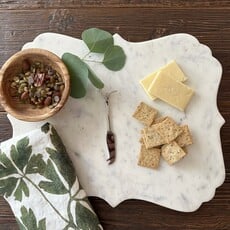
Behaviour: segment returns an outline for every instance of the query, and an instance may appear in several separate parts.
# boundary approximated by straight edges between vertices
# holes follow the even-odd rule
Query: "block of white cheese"
[[[184,110],[189,102],[194,92],[191,88],[184,84],[172,78],[167,74],[163,71],[159,71],[149,87],[148,91],[149,93],[152,97],[156,97],[164,101],[182,111],[184,111]]]
[[[162,67],[158,70],[148,75],[140,81],[141,86],[142,86],[146,93],[152,100],[156,99],[156,97],[152,96],[148,91],[149,87],[159,71],[165,72],[164,73],[164,74],[169,76],[175,80],[180,82],[184,82],[187,79],[183,72],[176,62],[173,60],[166,65]]]
[[[148,75],[144,78],[141,80],[140,79],[140,83],[146,93],[149,97],[149,98],[153,100],[157,98],[155,97],[150,95],[148,91],[148,89],[153,80],[158,72],[157,70],[156,72],[154,72]]]

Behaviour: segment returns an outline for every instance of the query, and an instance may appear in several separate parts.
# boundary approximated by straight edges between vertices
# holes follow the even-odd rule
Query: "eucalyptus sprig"
[[[88,79],[96,88],[101,89],[104,87],[104,83],[100,79],[90,67],[87,63],[91,61],[99,63],[104,65],[108,69],[113,71],[117,71],[123,68],[126,60],[126,56],[123,49],[119,46],[114,44],[113,36],[109,32],[99,29],[95,28],[91,28],[84,31],[81,36],[83,41],[88,46],[89,52],[85,56],[81,58],[71,53],[63,53],[62,59],[66,66],[69,72],[70,76],[70,95],[75,98],[81,98],[85,96],[87,91],[87,87]],[[85,58],[91,53],[96,53],[103,54],[103,60],[101,61],[89,60]]]

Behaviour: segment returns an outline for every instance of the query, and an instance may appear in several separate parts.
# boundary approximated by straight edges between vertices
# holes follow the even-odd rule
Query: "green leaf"
[[[18,173],[16,169],[10,160],[6,155],[5,153],[1,152],[0,153],[0,178],[1,178],[14,174]]]
[[[60,173],[66,181],[68,183],[69,187],[70,189],[75,182],[76,176],[74,169],[71,162],[71,164],[69,164],[69,160],[68,160],[66,155],[62,153],[60,153],[55,150],[50,148],[46,148],[47,153],[51,156],[50,157],[53,161],[58,169]]]
[[[45,224],[46,219],[45,218],[39,221],[38,226],[37,224],[37,220],[32,209],[29,208],[29,212],[25,207],[26,206],[22,206],[21,211],[21,215],[22,213],[21,219],[23,223],[23,225],[18,221],[22,227],[24,225],[28,230],[46,230],[46,222]],[[26,228],[22,228],[23,230]]]
[[[99,29],[95,28],[91,28],[84,31],[83,30],[82,36],[81,34],[82,39],[88,47],[91,52],[102,53],[104,53],[108,48],[109,47],[113,45],[113,37],[109,32]]]
[[[85,229],[81,229],[76,226],[72,221],[72,223],[70,222],[61,230],[83,230]]]
[[[42,173],[45,169],[46,165],[45,160],[44,162],[42,154],[38,154],[36,155],[32,155],[32,156],[29,161],[26,167],[25,173],[28,174],[32,174],[37,173],[42,174]]]
[[[67,152],[65,147],[64,144],[63,144],[61,139],[54,127],[51,128],[51,132],[50,136],[51,142],[57,151],[60,153],[67,155]],[[71,161],[68,162],[71,163]]]
[[[22,201],[21,200],[24,192],[25,196],[29,196],[29,190],[26,184],[23,179],[15,178],[16,177],[12,177],[2,180],[0,180],[0,194],[4,195],[5,193],[6,197],[11,196],[11,195],[15,189],[14,195],[16,200]],[[23,170],[28,159],[31,154],[31,146],[28,147],[29,142],[29,138],[23,138],[17,142],[16,147],[13,144],[11,147],[11,155],[12,159],[19,169]],[[0,155],[0,177],[3,178],[3,177],[11,175],[18,174],[17,170],[14,166],[10,160],[5,154],[1,152]],[[25,160],[20,159],[20,156],[22,159],[25,155]]]
[[[70,75],[70,95],[75,98],[81,98],[85,96],[86,95],[86,91],[88,79],[88,69],[85,63],[77,56],[70,53],[64,53],[62,57],[62,59],[67,68]]]
[[[23,170],[26,165],[27,164],[32,152],[32,148],[33,147],[29,146],[29,139],[30,138],[26,137],[17,142],[16,146],[14,145],[11,146],[11,150],[10,155],[13,161],[20,170],[23,171]]]
[[[24,192],[25,196],[27,196],[28,198],[29,194],[29,190],[26,184],[22,178],[21,178],[18,186],[17,187],[16,191],[14,192],[15,200],[22,201],[22,195]]]
[[[118,71],[118,70],[122,69],[125,64],[126,58],[126,56],[123,50],[120,46],[111,46],[105,53],[104,58],[102,63],[109,69],[114,71]]]
[[[11,196],[16,186],[18,179],[14,177],[10,177],[10,178],[0,180],[0,195],[7,197]]]
[[[22,230],[28,230],[26,228],[20,221],[17,217],[15,217],[16,219],[17,224],[19,225],[19,229]]]
[[[38,230],[46,230],[46,218],[43,218],[43,219],[39,221]]]
[[[48,132],[50,128],[50,124],[48,122],[46,123],[43,125],[42,124],[41,131],[45,133],[45,134],[48,133]]]
[[[33,209],[29,209],[29,213],[27,210],[23,205],[21,209],[21,215],[22,213],[21,219],[23,223],[27,228],[28,229],[35,229],[35,230],[37,229],[36,222],[36,218],[32,210]]]
[[[99,79],[91,68],[87,65],[88,69],[88,77],[91,82],[96,88],[101,89],[104,87],[104,83]]]
[[[62,229],[65,230],[69,230],[70,228],[69,224],[67,225]]]
[[[72,162],[69,157],[65,147],[62,142],[61,138],[60,137],[54,128],[52,126],[51,130],[50,139],[51,137],[51,142],[56,150],[55,150],[51,148],[46,148],[47,153],[48,153],[58,169],[60,173],[64,178],[67,182],[70,188],[71,188],[74,183],[76,179],[76,175],[74,167]]]
[[[45,169],[42,175],[46,178],[50,180],[48,181],[42,181],[39,183],[39,187],[43,189],[45,191],[52,194],[64,194],[68,193],[68,191],[63,184],[58,175],[50,159],[47,162],[46,168]]]
[[[76,220],[77,226],[81,229],[91,229],[100,230],[99,224],[100,225],[98,218],[95,213],[94,213],[90,210],[82,205],[80,202],[76,202],[76,210],[75,208],[76,216]]]

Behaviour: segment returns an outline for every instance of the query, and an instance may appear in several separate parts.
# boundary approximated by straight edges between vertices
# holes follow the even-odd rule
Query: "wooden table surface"
[[[223,65],[223,75],[218,94],[218,107],[226,122],[221,131],[222,146],[226,170],[226,179],[223,185],[217,189],[214,199],[202,205],[195,213],[182,213],[167,209],[151,203],[135,200],[125,201],[116,208],[112,208],[102,200],[98,198],[89,198],[95,209],[105,230],[122,230],[129,229],[133,230],[166,229],[216,229],[225,230],[230,229],[230,89],[230,1],[219,0],[195,0],[191,1],[185,0],[164,1],[138,0],[74,0],[70,1],[60,0],[0,0],[0,66],[14,53],[20,50],[23,44],[32,40],[39,34],[47,31],[61,33],[78,38],[83,30],[90,27],[98,27],[114,33],[118,33],[128,41],[141,41],[156,38],[175,33],[189,33],[197,37],[203,43],[209,46],[212,50],[213,54]],[[0,201],[0,230],[18,229],[15,219],[7,202],[1,196]],[[11,126],[2,107],[0,107],[0,141],[10,138],[12,134]]]

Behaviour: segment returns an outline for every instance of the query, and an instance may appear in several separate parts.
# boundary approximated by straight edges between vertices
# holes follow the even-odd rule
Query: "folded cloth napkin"
[[[14,138],[1,143],[0,148],[0,193],[9,203],[15,216],[21,230],[59,230],[63,229],[100,230],[102,227],[87,198],[85,191],[81,188],[72,163],[61,140],[53,126],[47,123],[39,129],[34,130],[23,136]]]

